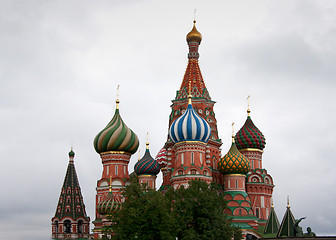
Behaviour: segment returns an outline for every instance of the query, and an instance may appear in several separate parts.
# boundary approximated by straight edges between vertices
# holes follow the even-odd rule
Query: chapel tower
[[[247,113],[247,117],[246,121],[242,127],[237,133],[235,137],[236,144],[238,149],[244,156],[248,158],[251,164],[251,168],[249,172],[246,176],[246,192],[250,195],[252,207],[254,215],[260,219],[259,222],[260,225],[266,225],[267,220],[272,209],[272,199],[271,201],[274,186],[272,177],[267,172],[267,170],[262,167],[262,158],[263,150],[266,144],[264,135],[254,124],[251,118],[250,114],[250,110],[248,107]]]
[[[217,169],[217,164],[220,157],[220,147],[222,143],[218,136],[217,126],[217,122],[213,108],[215,103],[211,98],[204,82],[198,62],[199,56],[198,48],[202,40],[202,36],[200,32],[198,32],[195,25],[196,21],[194,23],[192,30],[187,34],[186,38],[189,49],[188,58],[188,64],[180,88],[176,93],[175,99],[172,102],[171,108],[172,110],[169,119],[169,128],[171,127],[172,123],[184,114],[187,110],[189,104],[188,95],[192,95],[192,108],[201,118],[206,120],[210,128],[211,133],[209,139],[200,149],[204,150],[204,155],[202,161],[203,166],[210,169],[209,175],[212,179],[212,181],[219,183],[223,180]],[[162,169],[163,175],[163,182],[161,190],[172,184],[170,180],[174,177],[173,168],[175,172],[176,167],[181,167],[181,159],[178,159],[178,153],[174,150],[181,151],[176,148],[173,150],[174,143],[169,135],[169,137],[165,145],[167,152],[167,165],[164,165]]]
[[[67,239],[88,238],[90,231],[90,218],[86,214],[85,206],[81,192],[81,190],[77,176],[74,163],[74,158],[75,154],[72,148],[69,154],[69,162],[66,174],[59,199],[55,215],[52,219],[52,239]]]
[[[146,148],[144,156],[136,163],[134,167],[134,171],[139,179],[139,183],[142,184],[146,184],[148,188],[156,189],[156,181],[157,175],[160,171],[160,166],[158,162],[154,159],[152,157],[149,150],[149,143],[147,138],[146,147]]]
[[[96,218],[93,222],[94,226],[95,226],[93,230],[95,239],[101,238],[102,234],[101,230],[104,225],[107,224],[103,214],[98,211],[99,204],[107,198],[109,194],[112,194],[115,201],[122,202],[121,195],[121,191],[126,185],[130,184],[128,169],[128,165],[130,160],[131,155],[137,151],[139,144],[138,136],[125,124],[120,115],[119,110],[119,98],[116,101],[116,108],[115,113],[112,119],[103,130],[98,133],[94,140],[94,147],[97,153],[100,154],[103,166],[103,170],[101,179],[97,181],[96,208]],[[111,186],[111,190],[109,190],[109,185]]]
[[[245,187],[246,174],[250,171],[250,161],[242,154],[238,150],[234,139],[234,135],[232,135],[232,143],[231,147],[228,152],[220,161],[218,165],[219,170],[224,176],[224,197],[228,202],[228,206],[225,212],[231,217],[233,222],[239,224],[245,224],[244,229],[245,231],[248,230],[258,229],[258,218],[253,215],[250,196],[247,193]]]

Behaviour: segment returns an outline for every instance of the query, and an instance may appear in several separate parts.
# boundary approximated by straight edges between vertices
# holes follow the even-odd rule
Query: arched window
[[[179,170],[178,173],[178,175],[183,175],[183,171],[181,170]]]
[[[79,220],[78,223],[78,233],[83,233],[83,220]]]
[[[57,219],[55,222],[55,233],[59,233],[58,232],[59,225]]]
[[[240,208],[239,210],[239,216],[243,215],[242,214],[242,210]]]
[[[64,223],[64,232],[67,233],[71,233],[71,221],[69,220],[65,220]]]

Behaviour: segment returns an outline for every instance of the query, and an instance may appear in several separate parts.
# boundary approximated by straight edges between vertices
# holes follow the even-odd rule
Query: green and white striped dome
[[[97,153],[101,154],[100,153],[112,151],[123,151],[128,153],[133,154],[137,151],[139,145],[139,141],[137,136],[123,121],[119,113],[119,109],[118,105],[120,101],[116,100],[117,106],[114,115],[112,119],[104,129],[98,133],[94,140],[94,147]]]

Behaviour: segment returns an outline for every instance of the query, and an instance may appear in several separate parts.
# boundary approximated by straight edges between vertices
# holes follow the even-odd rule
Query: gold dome
[[[200,32],[198,32],[195,26],[196,21],[194,19],[194,25],[192,30],[187,34],[186,39],[188,43],[191,42],[196,42],[201,43],[202,39],[202,36]]]

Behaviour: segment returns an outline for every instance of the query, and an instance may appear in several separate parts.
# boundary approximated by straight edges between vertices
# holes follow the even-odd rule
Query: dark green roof
[[[265,227],[264,232],[266,234],[274,233],[274,234],[278,232],[279,228],[279,224],[280,225],[276,214],[274,210],[274,207],[272,207]]]
[[[75,220],[81,217],[89,221],[88,217],[87,217],[84,203],[82,195],[74,164],[73,160],[70,159],[67,169],[66,175],[64,181],[56,210],[55,216],[60,220],[65,217],[70,217]]]
[[[295,226],[295,219],[291,211],[289,206],[288,206],[277,234],[277,237],[295,237],[295,230],[294,232]]]

